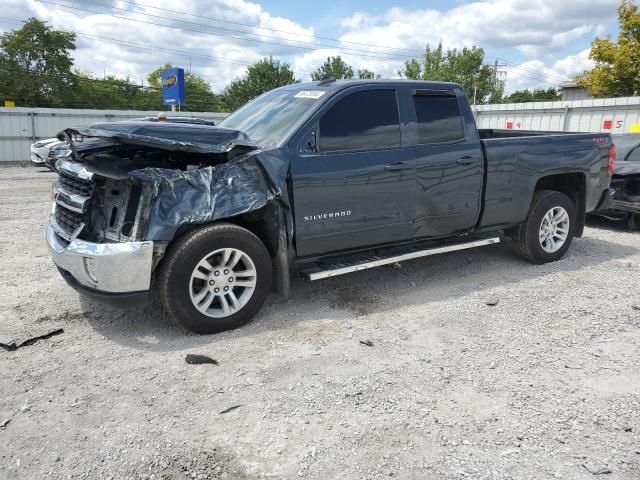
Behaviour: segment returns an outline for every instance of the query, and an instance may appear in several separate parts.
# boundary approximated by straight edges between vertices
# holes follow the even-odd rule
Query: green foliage
[[[288,64],[270,57],[261,60],[249,67],[245,76],[235,80],[228,85],[224,92],[224,102],[227,108],[232,111],[240,107],[250,100],[269,90],[298,82],[295,78],[294,73]]]
[[[160,90],[144,88],[133,83],[128,79],[120,79],[110,75],[100,79],[93,78],[89,73],[79,71],[75,73],[76,91],[74,102],[74,108],[107,109],[157,110],[162,110],[162,96]]]
[[[528,89],[515,91],[502,99],[502,103],[519,103],[543,101],[556,101],[561,99],[561,96],[557,89],[552,87],[545,90],[540,88],[531,90]]]
[[[71,57],[71,51],[75,50],[75,34],[54,30],[38,19],[30,18],[21,29],[9,32],[0,36],[0,100],[14,100],[18,106],[33,106],[52,107],[63,106],[72,98],[74,79],[72,71],[73,61]]]
[[[578,85],[588,89],[593,96],[601,97],[631,96],[640,94],[640,13],[639,8],[633,1],[623,0],[618,9],[619,34],[615,42],[609,37],[603,39],[597,38],[593,41],[589,59],[595,60],[595,67],[576,78]]]
[[[373,72],[367,69],[359,69],[358,72],[358,78],[361,79],[377,79],[381,78],[381,76],[376,74]]]
[[[352,79],[354,75],[352,67],[342,60],[341,56],[336,56],[334,57],[328,57],[324,64],[311,74],[312,80],[319,81],[326,77],[330,77],[336,79]],[[365,70],[363,71],[369,73],[369,72]]]
[[[461,50],[451,49],[445,52],[441,43],[434,49],[427,45],[421,62],[415,59],[405,62],[404,69],[398,72],[402,78],[438,81],[449,81],[461,84],[471,100],[475,97],[477,103],[492,103],[497,102],[502,98],[504,87],[502,82],[496,81],[494,66],[484,64],[484,49],[474,46],[470,48],[465,47]]]

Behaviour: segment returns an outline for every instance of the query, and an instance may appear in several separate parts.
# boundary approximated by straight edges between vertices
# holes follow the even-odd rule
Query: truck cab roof
[[[276,90],[296,90],[300,91],[309,90],[319,90],[335,92],[354,86],[365,85],[387,85],[390,87],[409,85],[414,85],[425,89],[452,90],[457,87],[461,88],[459,84],[451,82],[443,82],[407,79],[357,79],[343,80],[328,79],[330,80],[299,83],[289,85],[281,87]]]

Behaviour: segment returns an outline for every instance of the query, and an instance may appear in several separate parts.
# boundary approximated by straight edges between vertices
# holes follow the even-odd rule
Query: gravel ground
[[[591,225],[562,261],[542,266],[526,264],[501,245],[407,262],[399,268],[379,268],[311,284],[295,280],[290,303],[267,305],[253,323],[235,331],[206,337],[193,335],[168,322],[157,307],[131,311],[110,310],[81,298],[62,281],[48,256],[42,235],[50,204],[49,190],[53,175],[30,168],[0,168],[0,333],[22,339],[62,327],[65,333],[13,351],[0,351],[0,478],[153,478],[157,479],[220,478],[501,478],[640,479],[640,236],[603,224]],[[188,365],[186,353],[207,354],[220,365]]]

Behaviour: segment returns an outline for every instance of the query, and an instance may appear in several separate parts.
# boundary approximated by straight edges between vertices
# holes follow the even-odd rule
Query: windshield
[[[268,92],[243,106],[221,122],[218,126],[243,131],[254,142],[260,145],[276,145],[280,143],[291,128],[310,110],[314,107],[325,92],[320,90],[301,91],[297,90],[280,90]]]

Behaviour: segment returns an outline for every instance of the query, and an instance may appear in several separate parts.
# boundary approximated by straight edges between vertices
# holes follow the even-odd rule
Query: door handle
[[[469,165],[475,163],[477,160],[477,158],[470,156],[464,156],[456,160],[456,163],[462,165]]]
[[[384,169],[387,171],[395,171],[409,169],[411,168],[411,166],[404,162],[395,162],[397,163],[393,163],[385,165]]]

